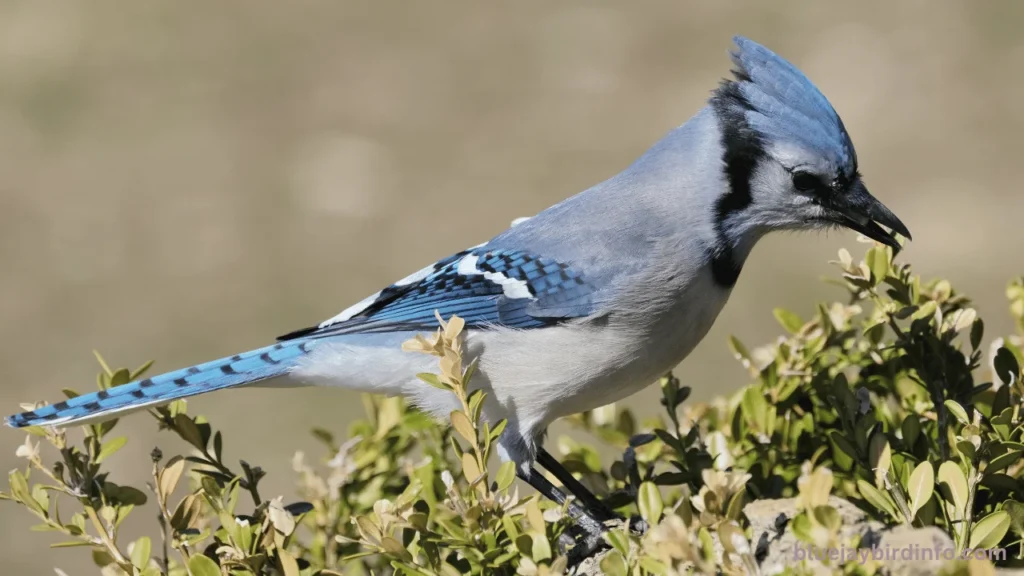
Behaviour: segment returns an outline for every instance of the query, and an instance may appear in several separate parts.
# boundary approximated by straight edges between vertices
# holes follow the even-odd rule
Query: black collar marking
[[[719,199],[715,207],[716,228],[719,246],[711,255],[711,269],[715,282],[724,288],[731,288],[735,285],[742,267],[742,262],[737,262],[728,239],[724,232],[724,222],[731,214],[744,210],[752,203],[751,180],[758,164],[766,155],[763,137],[746,122],[745,111],[754,109],[740,91],[737,82],[725,81],[712,97],[710,103],[718,119],[722,134],[724,172],[729,185],[729,191]]]

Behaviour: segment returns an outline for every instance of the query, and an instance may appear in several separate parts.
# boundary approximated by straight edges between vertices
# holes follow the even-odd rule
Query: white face
[[[819,155],[813,155],[801,150],[783,150],[773,149],[761,162],[755,172],[751,187],[753,201],[751,215],[765,231],[778,230],[799,230],[828,228],[836,225],[836,215],[826,208],[842,200],[843,190],[832,189],[831,184],[837,177],[839,170]]]
[[[775,230],[795,230],[824,229],[840,226],[859,232],[897,249],[899,245],[879,224],[886,225],[909,239],[908,230],[891,211],[869,193],[858,175],[849,176],[850,169],[844,170],[819,154],[814,154],[806,150],[791,146],[770,148],[756,167],[751,183],[752,204],[737,219],[735,228],[739,234],[752,233],[756,236]]]

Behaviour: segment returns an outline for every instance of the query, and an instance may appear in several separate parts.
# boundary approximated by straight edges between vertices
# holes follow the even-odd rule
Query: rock
[[[955,558],[955,544],[947,534],[937,527],[914,528],[907,526],[898,526],[884,533],[878,545],[873,551],[893,576],[928,576],[938,573],[941,567]]]
[[[876,573],[891,576],[928,576],[939,573],[941,568],[949,563],[955,553],[954,543],[945,532],[934,526],[919,528],[904,526],[889,527],[869,518],[867,514],[848,501],[831,495],[828,503],[839,512],[842,522],[839,541],[847,543],[859,542],[860,549],[840,548],[832,552],[834,557],[857,558],[870,570],[872,566],[881,569]],[[825,575],[833,574],[833,570],[820,561],[820,551],[811,550],[807,544],[796,537],[791,529],[790,521],[797,513],[797,498],[755,501],[744,507],[743,512],[750,524],[752,536],[751,542],[762,575],[778,574],[787,567],[805,560],[810,573]],[[604,552],[583,561],[573,573],[577,576],[603,576],[600,565]],[[1024,569],[998,568],[993,573],[999,576],[1024,576]],[[716,556],[721,556],[722,550],[716,534],[712,534]]]
[[[806,558],[810,567],[825,569],[825,573],[830,573],[809,548],[807,544],[796,537],[789,528],[790,521],[797,513],[797,498],[761,500],[748,504],[743,511],[752,528],[752,544],[755,550],[755,556],[764,574],[776,574],[786,567]],[[868,518],[864,512],[849,502],[832,495],[828,503],[839,512],[842,522],[840,540],[846,542],[858,541],[865,545],[877,543],[884,525]],[[853,551],[837,549],[834,554],[853,554]]]

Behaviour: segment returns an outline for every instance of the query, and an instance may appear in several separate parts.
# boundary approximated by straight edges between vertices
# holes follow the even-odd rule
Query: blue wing
[[[564,263],[525,251],[489,248],[485,245],[452,255],[381,291],[373,296],[318,326],[297,331],[278,338],[286,340],[302,336],[319,337],[344,334],[408,330],[433,330],[436,326],[435,309],[444,319],[458,314],[469,327],[481,329],[500,327],[527,329],[548,326],[570,319],[587,316],[593,311],[593,287],[581,273]]]

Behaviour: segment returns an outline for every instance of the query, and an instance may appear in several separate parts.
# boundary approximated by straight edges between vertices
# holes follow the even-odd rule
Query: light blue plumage
[[[489,392],[483,411],[487,420],[508,419],[508,426],[499,440],[500,456],[517,463],[520,476],[547,496],[560,501],[565,495],[532,469],[535,462],[550,470],[579,501],[569,511],[589,535],[584,544],[592,546],[611,513],[540,447],[546,427],[557,418],[618,401],[643,388],[681,362],[707,333],[726,301],[755,242],[770,231],[849,227],[897,250],[901,245],[879,223],[910,239],[908,229],[864,187],[851,138],[831,104],[799,70],[769,50],[743,37],[736,38],[734,79],[723,82],[702,110],[671,132],[620,173],[528,219],[522,219],[486,243],[456,253],[397,282],[318,325],[283,336],[277,344],[11,416],[6,422],[14,427],[81,422],[197,394],[276,378],[410,397],[420,408],[444,418],[455,405],[454,398],[420,382],[415,374],[435,369],[431,357],[401,351],[401,342],[436,327],[435,311],[446,318],[456,314],[467,320],[465,355],[479,364],[472,384]]]
[[[80,396],[7,418],[8,425],[19,427],[38,425],[57,425],[72,422],[86,422],[103,415],[112,415],[127,409],[137,409],[197,394],[280,376],[293,366],[297,358],[307,353],[316,344],[308,338],[278,344],[159,375],[106,390]]]

